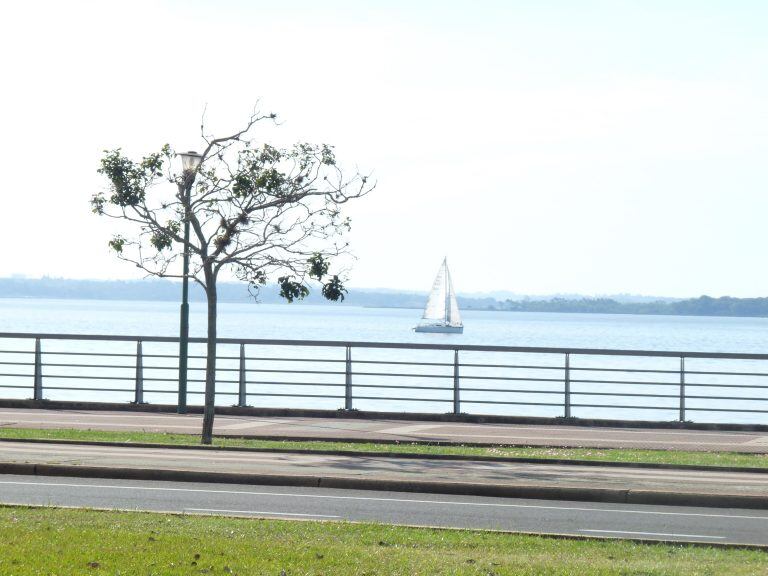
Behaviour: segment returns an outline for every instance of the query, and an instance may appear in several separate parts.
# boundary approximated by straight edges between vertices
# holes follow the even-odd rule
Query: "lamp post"
[[[189,310],[188,297],[190,214],[191,190],[199,167],[203,157],[193,150],[181,154],[183,173],[182,179],[178,184],[180,198],[184,198],[184,244],[182,290],[182,301],[180,310],[179,367],[179,378],[177,412],[183,414],[187,412],[187,376],[189,329]]]

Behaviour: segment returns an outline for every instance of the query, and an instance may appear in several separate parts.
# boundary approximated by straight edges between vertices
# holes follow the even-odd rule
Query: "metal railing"
[[[222,338],[218,340],[217,403],[234,396],[237,406],[316,407],[318,402],[329,401],[346,410],[375,404],[377,409],[404,412],[426,403],[433,411],[529,415],[541,408],[549,415],[579,418],[597,411],[655,411],[661,419],[686,421],[692,413],[716,413],[750,415],[762,422],[768,410],[768,354],[723,353],[402,343],[245,339]],[[177,337],[0,333],[0,397],[14,393],[40,400],[63,394],[69,399],[82,401],[130,396],[134,403],[145,403],[147,395],[161,399],[178,394]],[[205,355],[192,353],[190,368],[190,396],[202,398]],[[205,343],[203,338],[190,338],[191,345]]]

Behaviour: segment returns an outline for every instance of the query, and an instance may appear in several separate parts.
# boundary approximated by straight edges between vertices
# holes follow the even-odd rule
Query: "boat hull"
[[[455,333],[459,334],[463,333],[463,326],[439,325],[419,325],[414,328],[414,332],[429,333]]]

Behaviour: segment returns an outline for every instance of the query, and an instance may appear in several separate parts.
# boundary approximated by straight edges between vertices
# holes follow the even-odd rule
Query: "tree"
[[[205,144],[201,162],[195,172],[174,172],[172,160],[178,155],[168,146],[135,162],[116,149],[105,151],[98,172],[108,179],[107,189],[94,195],[90,203],[95,214],[126,221],[133,235],[115,234],[108,244],[120,259],[130,262],[152,276],[182,278],[181,262],[186,249],[190,256],[189,276],[203,288],[207,302],[207,330],[204,416],[201,443],[211,444],[214,416],[217,321],[217,280],[224,270],[250,285],[249,290],[256,298],[259,288],[275,277],[283,298],[289,302],[308,296],[310,280],[319,283],[323,297],[332,301],[342,301],[346,290],[341,273],[330,274],[332,261],[349,251],[344,236],[351,224],[341,213],[342,205],[371,191],[374,186],[365,175],[356,172],[347,178],[337,163],[332,146],[300,143],[286,149],[257,143],[250,134],[259,123],[276,119],[274,114],[252,114],[242,130],[224,137],[207,136],[203,125],[200,132]],[[187,244],[181,232],[187,218],[192,232]]]

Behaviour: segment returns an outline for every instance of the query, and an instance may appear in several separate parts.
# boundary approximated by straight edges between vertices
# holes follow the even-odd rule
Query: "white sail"
[[[454,292],[450,275],[446,265],[445,269],[446,275],[446,284],[448,292],[448,296],[446,304],[446,322],[448,325],[457,326],[462,325],[461,317],[460,315],[456,297]]]
[[[444,262],[439,271],[436,277],[425,308],[422,318],[424,320],[441,322],[445,320],[446,314],[446,299],[447,295],[446,276],[446,267]]]
[[[461,332],[463,328],[456,298],[446,260],[444,260],[437,274],[424,311],[421,324],[416,329],[417,331],[440,332]]]

